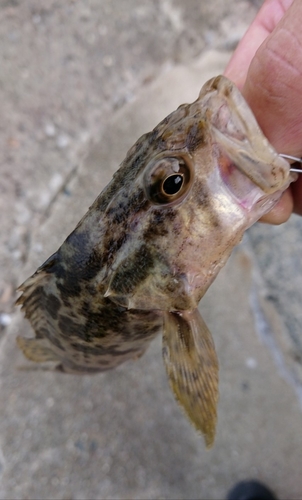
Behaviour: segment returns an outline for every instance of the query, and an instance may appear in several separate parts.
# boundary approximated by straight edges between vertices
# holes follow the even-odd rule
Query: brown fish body
[[[211,445],[214,438],[218,392],[218,364],[211,336],[197,309],[199,302],[247,228],[271,208],[292,180],[287,162],[279,157],[263,136],[251,112],[237,89],[225,77],[218,77],[205,84],[197,101],[190,105],[184,105],[167,117],[151,132],[141,137],[128,153],[119,170],[60,248],[19,288],[23,293],[18,301],[35,330],[36,337],[32,339],[18,338],[18,344],[28,358],[34,361],[57,361],[61,370],[73,372],[96,372],[113,368],[128,359],[140,356],[157,333],[163,332],[163,356],[169,379],[175,395],[196,427],[204,433],[207,445]]]

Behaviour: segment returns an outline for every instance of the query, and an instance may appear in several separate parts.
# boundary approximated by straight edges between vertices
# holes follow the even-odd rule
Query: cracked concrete
[[[237,480],[255,477],[267,483],[281,498],[302,499],[301,460],[302,456],[301,409],[302,372],[301,295],[301,218],[295,217],[276,229],[258,224],[251,229],[201,303],[202,313],[213,334],[220,362],[220,394],[218,432],[214,449],[208,452],[177,406],[169,389],[161,358],[160,337],[153,343],[145,356],[112,372],[90,377],[80,377],[29,369],[15,345],[16,334],[30,334],[30,327],[13,305],[15,287],[30,274],[58,247],[108,181],[133,142],[179,104],[195,99],[203,81],[222,70],[229,56],[260,2],[214,0],[210,3],[189,0],[184,4],[181,0],[104,2],[49,1],[43,8],[38,1],[9,0],[0,5],[0,26],[1,46],[0,99],[3,119],[0,128],[1,181],[0,386],[0,498],[73,498],[193,498],[222,499]]]

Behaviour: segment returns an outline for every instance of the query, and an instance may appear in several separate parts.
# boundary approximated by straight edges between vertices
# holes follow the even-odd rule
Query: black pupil
[[[183,182],[183,177],[177,173],[166,178],[163,184],[163,189],[166,195],[174,195],[179,192],[182,186]]]

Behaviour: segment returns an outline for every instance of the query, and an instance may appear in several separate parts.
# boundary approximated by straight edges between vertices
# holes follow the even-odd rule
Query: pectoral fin
[[[57,362],[61,360],[57,356],[49,347],[46,339],[26,338],[18,336],[16,340],[18,347],[22,350],[24,355],[31,361],[38,362],[46,362],[53,361]]]
[[[201,431],[204,436],[207,448],[211,447],[214,441],[217,416],[218,386],[218,362],[214,344],[211,335],[198,310],[198,308],[191,312],[166,313],[164,319],[163,352],[163,357],[171,387],[177,400],[182,406],[197,430]]]

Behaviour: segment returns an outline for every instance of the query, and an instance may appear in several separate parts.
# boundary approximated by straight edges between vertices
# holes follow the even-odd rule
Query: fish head
[[[154,130],[140,139],[131,149],[108,189],[108,202],[104,211],[103,221],[107,231],[104,239],[105,255],[110,255],[105,264],[102,284],[105,296],[122,306],[134,309],[156,309],[172,311],[194,309],[235,246],[241,239],[244,231],[272,207],[293,179],[288,162],[280,157],[264,136],[246,102],[234,84],[222,75],[205,83],[195,103],[182,105],[161,122]]]

